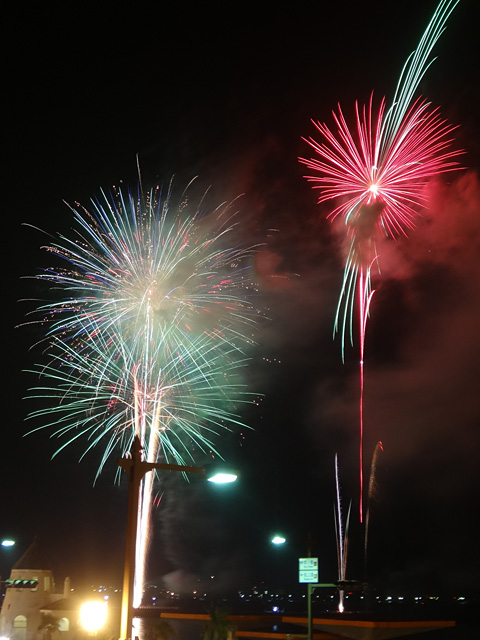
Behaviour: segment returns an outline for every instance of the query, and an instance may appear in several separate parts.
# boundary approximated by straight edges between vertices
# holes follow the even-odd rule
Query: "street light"
[[[85,630],[91,634],[96,634],[105,624],[107,617],[107,603],[104,601],[92,601],[82,604],[80,611],[80,618],[82,625],[85,629]]]
[[[204,473],[207,481],[217,484],[228,484],[236,481],[238,476],[237,474],[231,471],[227,470],[223,468],[217,468],[213,466],[209,466],[204,468]]]
[[[15,545],[15,541],[12,539],[3,539],[1,542],[2,549],[3,548],[7,550]],[[4,587],[2,586],[6,583],[2,580],[2,576],[0,574],[0,597],[3,597],[4,593],[3,591]],[[10,551],[6,551],[7,555]],[[0,640],[2,640],[1,637]]]
[[[10,539],[4,539],[3,541],[2,539],[1,546],[3,547],[7,547],[5,548],[11,547],[15,545],[15,541]]]
[[[147,462],[142,460],[142,448],[139,437],[135,436],[131,449],[129,457],[125,457],[117,461],[118,465],[126,472],[129,480],[129,486],[124,574],[122,596],[120,635],[120,640],[128,640],[131,636],[133,613],[133,600],[138,511],[140,484],[145,474],[156,469],[172,471],[180,471],[184,473],[197,473],[203,477],[207,476],[205,467],[199,467],[162,463]],[[219,483],[232,482],[238,477],[234,474],[220,473],[216,470],[208,475],[208,480]]]

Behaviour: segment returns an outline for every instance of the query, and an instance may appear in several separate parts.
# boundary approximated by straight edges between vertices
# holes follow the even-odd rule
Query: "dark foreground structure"
[[[317,617],[312,618],[312,640],[388,640],[407,637],[411,640],[473,640],[477,635],[479,626],[470,621],[440,620],[398,620],[374,619],[367,616],[342,615],[337,616]],[[284,615],[280,614],[252,615],[228,615],[232,629],[230,638],[241,638],[283,640],[308,640],[308,617]],[[210,618],[209,614],[193,613],[167,612],[157,612],[154,617],[169,621],[178,632],[178,637],[184,640],[200,640],[203,636],[203,631]],[[153,614],[142,611],[142,616],[149,617]],[[138,620],[140,629],[142,622]]]

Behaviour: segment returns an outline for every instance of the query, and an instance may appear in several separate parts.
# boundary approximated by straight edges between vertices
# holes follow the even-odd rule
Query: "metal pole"
[[[311,603],[312,587],[311,583],[308,583],[307,587],[307,591],[308,595],[307,598],[307,604],[308,626],[308,630],[307,632],[308,636],[308,640],[312,640],[312,618]]]
[[[131,636],[133,616],[133,603],[136,548],[138,521],[138,511],[140,487],[142,479],[146,473],[155,469],[174,471],[191,472],[205,475],[205,468],[162,463],[151,463],[143,461],[141,456],[142,448],[140,440],[136,435],[131,448],[130,456],[117,460],[118,464],[126,473],[129,479],[127,522],[125,555],[121,613],[120,640],[130,640]]]
[[[333,587],[337,586],[333,583],[308,583],[307,588],[307,609],[308,623],[307,640],[312,640],[312,607],[311,600],[312,594],[317,588],[328,587]]]
[[[133,602],[136,547],[139,495],[141,480],[146,473],[154,468],[154,464],[141,461],[141,453],[142,449],[139,438],[135,437],[131,450],[131,458],[123,458],[118,461],[119,466],[126,472],[129,479],[127,522],[125,555],[121,615],[120,638],[124,640],[129,640],[131,636],[133,613]]]

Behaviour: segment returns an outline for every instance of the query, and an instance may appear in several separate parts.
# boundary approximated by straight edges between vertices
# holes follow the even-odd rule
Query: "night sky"
[[[311,119],[329,122],[338,102],[350,117],[356,100],[392,95],[403,63],[416,44],[436,6],[436,1],[325,1],[316,3],[236,5],[210,3],[191,6],[141,2],[51,4],[10,8],[5,20],[4,130],[6,138],[3,210],[7,299],[2,316],[4,337],[4,396],[0,535],[16,537],[17,547],[0,557],[0,574],[4,575],[37,535],[52,563],[58,583],[69,574],[74,584],[100,581],[121,584],[127,487],[114,485],[115,459],[92,486],[100,455],[93,452],[80,463],[81,442],[51,460],[57,444],[44,431],[27,437],[24,419],[33,406],[22,399],[33,380],[21,372],[36,363],[39,352],[28,348],[38,337],[32,329],[19,326],[32,305],[17,300],[41,296],[37,283],[22,278],[48,265],[44,234],[22,224],[68,235],[73,217],[66,203],[83,202],[115,184],[136,185],[138,156],[144,183],[168,182],[173,174],[180,190],[194,175],[217,202],[237,198],[246,229],[267,243],[257,258],[258,280],[262,286],[260,305],[268,311],[248,373],[248,386],[264,398],[242,416],[252,428],[224,439],[222,451],[242,470],[238,485],[216,491],[194,478],[189,485],[174,475],[165,478],[151,556],[150,577],[167,576],[167,586],[182,587],[215,574],[218,591],[267,579],[296,582],[298,557],[319,556],[321,581],[336,579],[334,456],[338,452],[344,505],[353,500],[348,578],[363,579],[363,532],[355,514],[358,501],[358,350],[348,349],[342,365],[340,341],[331,339],[343,268],[342,232],[325,220],[329,206],[318,206],[297,157],[312,155],[302,136],[316,135]],[[377,467],[378,490],[371,517],[368,577],[380,585],[458,591],[478,590],[480,559],[477,521],[480,479],[480,185],[478,63],[478,9],[475,0],[461,0],[436,47],[437,60],[421,82],[421,90],[452,124],[461,125],[455,135],[465,169],[430,185],[431,205],[407,240],[381,244],[382,274],[377,277],[366,341],[365,374],[365,471],[379,439],[385,445]],[[277,528],[287,535],[288,545],[279,550],[268,543]]]

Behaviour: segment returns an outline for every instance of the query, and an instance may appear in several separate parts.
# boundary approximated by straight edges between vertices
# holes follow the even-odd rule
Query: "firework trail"
[[[380,440],[376,445],[372,459],[367,496],[367,506],[365,520],[364,550],[364,559],[365,577],[367,570],[367,557],[368,541],[370,518],[371,505],[372,501],[375,497],[377,487],[376,476],[376,471],[380,452],[383,452],[383,445]]]
[[[343,583],[346,579],[347,558],[348,550],[348,535],[351,505],[350,503],[345,524],[343,525],[338,467],[338,458],[336,453],[335,458],[335,470],[336,492],[336,501],[334,513],[337,546],[338,579]],[[343,614],[344,608],[344,589],[339,588],[339,600],[338,611]]]
[[[452,128],[426,100],[413,99],[419,83],[432,61],[429,55],[444,29],[446,22],[459,0],[441,0],[416,49],[409,57],[401,73],[391,106],[387,109],[384,98],[375,113],[373,94],[368,105],[355,104],[356,127],[351,130],[340,106],[337,113],[333,112],[336,132],[323,123],[313,122],[322,137],[322,143],[310,138],[304,140],[318,153],[316,158],[299,158],[300,162],[318,173],[305,176],[320,192],[318,204],[333,200],[336,206],[327,216],[331,221],[343,219],[348,246],[343,279],[334,325],[334,334],[340,331],[343,359],[347,332],[353,345],[353,321],[356,309],[358,314],[360,377],[360,444],[359,448],[360,490],[359,510],[361,523],[363,519],[363,402],[365,337],[367,321],[374,292],[371,281],[372,270],[379,272],[377,245],[381,237],[398,238],[414,228],[419,211],[426,205],[425,184],[429,178],[440,173],[460,168],[454,158],[463,152],[450,150]]]
[[[42,418],[42,427],[62,442],[54,455],[80,439],[87,443],[81,458],[97,446],[101,451],[97,477],[110,456],[129,450],[135,436],[139,436],[147,462],[163,461],[183,465],[192,462],[199,452],[219,456],[215,443],[220,433],[242,424],[237,405],[250,402],[251,397],[241,379],[260,314],[249,300],[257,293],[249,266],[256,247],[245,247],[237,237],[237,223],[231,205],[222,205],[207,215],[203,197],[198,206],[190,204],[187,189],[176,207],[172,205],[172,186],[163,198],[160,187],[136,195],[117,189],[92,202],[92,208],[72,207],[77,231],[72,239],[62,236],[46,248],[61,265],[47,269],[35,277],[51,285],[56,299],[40,306],[35,312],[48,327],[44,338],[46,363],[34,366],[33,372],[40,376],[40,385],[31,390],[29,397],[42,399],[43,407],[30,412],[28,418]],[[143,588],[146,551],[152,503],[154,474],[147,474],[141,488],[134,606],[138,606]]]

